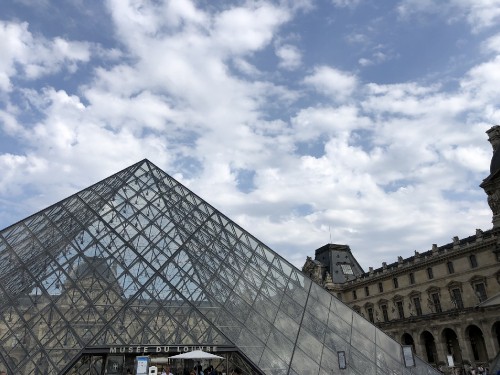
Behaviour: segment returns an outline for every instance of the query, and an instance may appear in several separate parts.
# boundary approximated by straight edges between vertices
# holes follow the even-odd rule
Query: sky
[[[479,183],[488,176],[492,150],[485,132],[500,121],[500,0],[289,0],[271,1],[151,0],[56,1],[5,0],[0,6],[0,228],[6,227],[146,157],[299,268],[314,251],[327,243],[348,244],[364,270],[419,253],[475,233],[476,228],[490,230],[492,214]]]

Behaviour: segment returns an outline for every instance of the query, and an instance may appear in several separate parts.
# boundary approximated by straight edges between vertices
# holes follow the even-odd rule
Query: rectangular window
[[[398,288],[399,287],[398,283],[398,279],[397,278],[393,278],[393,280],[394,288]]]
[[[470,264],[471,264],[471,268],[476,268],[478,265],[476,257],[473,253],[472,255],[469,256]]]
[[[398,312],[399,318],[400,319],[404,319],[404,310],[403,301],[397,301],[396,304]]]
[[[357,294],[356,290],[353,290],[352,293],[353,299],[356,300],[357,298]]]
[[[451,274],[455,273],[454,272],[454,267],[453,262],[449,261],[447,264],[448,273]]]
[[[370,322],[374,323],[374,319],[373,308],[372,309],[371,307],[367,309],[369,320]]]
[[[416,284],[415,283],[415,277],[413,272],[409,274],[409,281],[410,285]]]
[[[387,305],[383,304],[385,305],[381,305],[382,314],[383,316],[384,322],[388,322],[389,321],[388,310]]]
[[[383,291],[383,286],[382,282],[379,282],[378,285],[379,292],[382,293]]]
[[[483,283],[477,283],[473,286],[475,286],[475,292],[478,298],[479,298],[479,302],[482,302],[486,300],[487,298],[486,290],[485,288],[485,284]]]
[[[442,312],[440,301],[439,293],[432,293],[431,296],[431,300],[434,307],[434,312],[438,313]]]
[[[452,301],[456,308],[459,309],[463,309],[464,307],[462,299],[461,292],[459,288],[455,288],[451,290],[452,294]]]
[[[367,286],[364,288],[365,292],[365,296],[369,296],[370,295],[369,291],[369,287]]]
[[[415,311],[417,316],[421,316],[422,315],[422,311],[420,299],[419,297],[415,297],[413,298],[413,302],[415,309]]]
[[[428,269],[427,267],[427,271],[428,279],[433,279],[433,270],[430,266]]]

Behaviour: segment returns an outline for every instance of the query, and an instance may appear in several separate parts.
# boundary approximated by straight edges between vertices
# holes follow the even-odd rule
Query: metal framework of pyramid
[[[416,357],[414,367],[405,366],[401,345],[314,283],[280,256],[149,161],[144,160],[5,229],[0,232],[0,369],[6,369],[8,374],[53,374],[64,373],[97,374],[105,372],[103,364],[82,361],[93,348],[117,345],[216,345],[233,349],[243,360],[245,373],[286,374],[435,374],[435,370]],[[347,368],[339,371],[338,352],[345,354]]]

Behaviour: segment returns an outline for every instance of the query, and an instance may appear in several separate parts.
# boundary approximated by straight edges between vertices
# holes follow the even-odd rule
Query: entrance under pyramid
[[[182,374],[196,365],[197,360],[172,360],[171,356],[200,349],[223,358],[201,361],[202,367],[213,366],[218,374],[228,374],[238,366],[243,374],[370,374],[438,374],[435,370],[345,305],[268,247],[146,159],[1,231],[0,231],[0,370],[6,370],[8,375],[51,374],[96,374],[123,375],[138,372],[137,357],[145,357],[159,368],[168,366],[174,374]]]

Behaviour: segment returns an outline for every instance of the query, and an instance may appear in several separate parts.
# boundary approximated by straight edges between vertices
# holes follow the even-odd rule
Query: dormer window
[[[350,264],[341,264],[341,268],[344,275],[354,275],[354,273]]]

